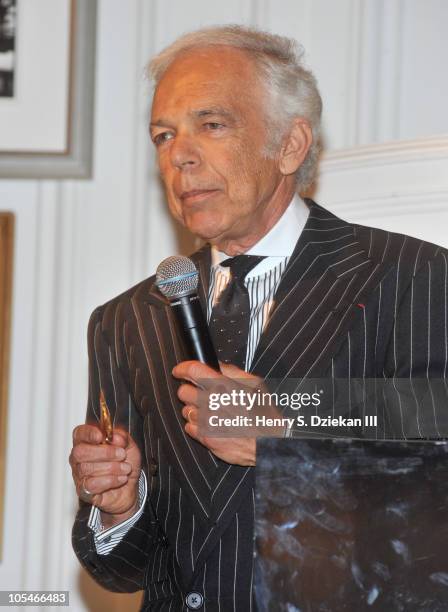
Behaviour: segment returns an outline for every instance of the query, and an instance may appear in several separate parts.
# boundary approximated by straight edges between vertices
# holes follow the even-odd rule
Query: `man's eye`
[[[224,127],[224,125],[217,122],[208,122],[204,124],[204,127],[211,130],[216,130]]]
[[[173,134],[169,132],[163,132],[158,134],[153,137],[153,141],[156,146],[158,146],[162,144],[173,137]]]

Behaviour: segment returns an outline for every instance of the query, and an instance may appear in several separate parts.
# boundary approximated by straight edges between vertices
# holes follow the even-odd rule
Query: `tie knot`
[[[229,267],[234,280],[243,281],[246,276],[256,265],[262,261],[265,257],[261,256],[243,255],[239,255],[232,258],[227,259],[222,262],[220,266]]]

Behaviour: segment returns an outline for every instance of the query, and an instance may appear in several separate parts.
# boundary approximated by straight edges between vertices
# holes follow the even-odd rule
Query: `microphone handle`
[[[179,298],[171,303],[171,307],[178,324],[178,328],[181,332],[186,346],[187,351],[191,359],[198,360],[220,372],[218,360],[211,339],[208,327],[197,295],[190,295]]]

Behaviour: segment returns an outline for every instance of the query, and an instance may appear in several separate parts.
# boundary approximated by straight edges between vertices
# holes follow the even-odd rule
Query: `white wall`
[[[326,144],[329,150],[316,196],[320,202],[347,217],[426,238],[448,246],[445,230],[448,213],[448,116],[446,109],[448,86],[444,63],[448,50],[448,42],[444,30],[448,16],[448,4],[442,0],[228,0],[221,3],[207,0],[100,0],[98,18],[94,179],[87,181],[0,181],[0,209],[16,212],[16,231],[11,375],[10,379],[4,551],[0,567],[0,589],[70,589],[72,610],[137,610],[139,597],[112,595],[101,590],[79,568],[70,547],[70,532],[76,504],[67,458],[71,447],[71,429],[84,419],[87,376],[85,336],[88,317],[94,307],[153,272],[160,259],[179,250],[177,236],[165,211],[146,131],[148,92],[141,73],[146,59],[181,32],[207,24],[231,22],[253,24],[301,39],[320,83],[325,105]],[[381,145],[395,138],[396,144]]]

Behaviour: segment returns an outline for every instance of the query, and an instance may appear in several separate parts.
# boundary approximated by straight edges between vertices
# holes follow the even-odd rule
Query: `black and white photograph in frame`
[[[15,94],[15,84],[14,80],[15,74],[16,42],[17,6],[17,0],[0,0],[0,98],[12,98]]]
[[[0,0],[0,60],[8,70],[8,86],[5,79],[0,94],[0,178],[88,178],[92,175],[96,32],[96,14],[97,0]],[[1,50],[8,45],[14,48],[12,63],[9,50],[7,64]]]

